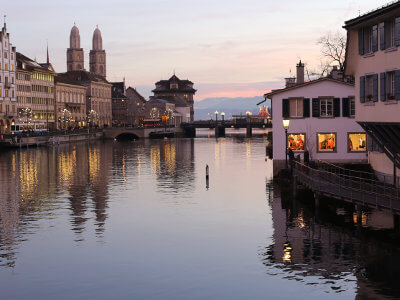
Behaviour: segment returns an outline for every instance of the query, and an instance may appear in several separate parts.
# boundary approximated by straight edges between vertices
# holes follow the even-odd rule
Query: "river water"
[[[130,142],[96,142],[45,148],[20,149],[0,153],[0,299],[298,299],[376,299],[390,299],[400,295],[399,247],[391,216],[377,211],[363,211],[362,222],[358,225],[353,206],[326,202],[316,211],[311,197],[307,194],[295,199],[272,182],[272,162],[265,159],[266,135],[247,139],[239,134],[216,140],[206,130],[195,139],[145,140]],[[211,172],[208,186],[204,175],[207,163]]]

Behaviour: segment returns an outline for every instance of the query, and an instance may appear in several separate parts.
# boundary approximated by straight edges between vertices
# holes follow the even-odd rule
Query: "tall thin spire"
[[[49,57],[48,44],[48,40],[47,42],[47,64],[49,64]]]
[[[3,16],[4,20],[4,28],[6,28],[6,15]]]

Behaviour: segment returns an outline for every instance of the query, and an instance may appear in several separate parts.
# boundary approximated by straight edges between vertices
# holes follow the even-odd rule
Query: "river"
[[[328,202],[316,211],[308,194],[298,199],[288,196],[272,180],[272,162],[265,159],[266,135],[247,139],[239,134],[217,139],[204,130],[196,139],[142,140],[131,142],[102,141],[44,148],[22,149],[0,152],[0,273],[1,299],[295,299],[330,299],[375,298],[390,299],[400,295],[399,247],[393,240],[398,239],[390,216],[377,211],[363,211],[363,224],[356,224],[353,206]],[[206,164],[211,172],[208,184],[205,175]]]

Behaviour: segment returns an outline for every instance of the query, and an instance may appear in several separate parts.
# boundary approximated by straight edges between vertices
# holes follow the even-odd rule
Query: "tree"
[[[346,48],[347,38],[342,32],[338,31],[335,33],[328,32],[325,36],[320,37],[317,42],[321,47],[321,53],[325,61],[320,63],[325,67],[322,69],[326,69],[327,66],[331,67],[334,65],[338,66],[339,70],[344,71],[344,65]]]

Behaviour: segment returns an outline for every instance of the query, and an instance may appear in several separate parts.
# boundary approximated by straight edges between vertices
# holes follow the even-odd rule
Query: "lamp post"
[[[287,159],[288,153],[288,139],[287,132],[289,127],[290,121],[289,119],[284,119],[283,122],[283,126],[285,130],[285,138],[286,142],[285,155],[285,166],[287,170],[288,168],[288,163]]]
[[[218,115],[219,113],[216,109],[215,113],[216,119],[216,124],[218,121]]]
[[[224,124],[224,120],[225,114],[224,112],[221,112],[222,121]]]

